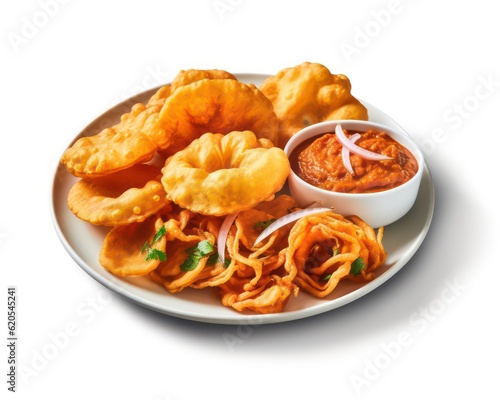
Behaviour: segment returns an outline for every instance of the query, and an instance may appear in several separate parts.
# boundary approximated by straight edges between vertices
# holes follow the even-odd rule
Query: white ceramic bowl
[[[408,149],[416,158],[418,165],[418,171],[409,181],[397,187],[383,191],[371,193],[343,193],[330,191],[313,186],[300,178],[292,170],[288,178],[288,184],[291,195],[300,207],[305,207],[316,201],[321,202],[322,206],[333,207],[333,211],[346,216],[357,215],[373,227],[387,226],[401,218],[412,208],[417,196],[424,168],[424,158],[422,152],[405,131],[394,129],[384,125],[367,121],[349,120],[327,121],[312,125],[305,128],[293,135],[286,145],[284,151],[289,157],[293,150],[302,142],[312,137],[327,133],[333,133],[337,124],[341,124],[343,129],[364,132],[373,129],[385,132]]]

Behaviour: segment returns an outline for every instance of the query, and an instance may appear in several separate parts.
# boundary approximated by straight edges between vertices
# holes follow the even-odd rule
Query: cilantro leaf
[[[214,253],[210,255],[207,261],[207,265],[208,265],[212,266],[216,264],[219,259],[219,257],[218,253]]]
[[[146,261],[152,260],[156,260],[165,261],[167,257],[166,258],[166,254],[163,251],[149,247],[148,246],[147,252]]]
[[[195,257],[197,258],[189,256],[180,266],[180,269],[183,271],[190,271],[195,269],[199,262],[201,258]]]
[[[207,261],[207,265],[211,266],[215,265],[219,260],[220,262],[220,258],[218,254],[219,253],[212,253],[209,257]],[[227,258],[224,260],[223,267],[226,268],[230,265],[231,261],[231,260]]]
[[[266,228],[274,222],[276,221],[276,218],[271,218],[271,219],[264,221],[260,221],[254,224],[254,229],[260,229],[262,230]]]
[[[165,252],[159,250],[152,247],[162,237],[166,234],[166,229],[163,225],[156,233],[151,243],[148,240],[144,243],[141,249],[141,253],[147,252],[145,260],[148,261],[152,260],[156,260],[165,261],[167,257]]]
[[[360,273],[363,268],[365,267],[365,264],[362,258],[360,257],[357,258],[357,259],[352,262],[350,272],[352,274],[355,276]]]
[[[156,233],[152,241],[151,246],[155,244],[159,240],[166,234],[166,229],[164,225],[156,232]]]
[[[202,256],[208,255],[214,251],[214,247],[213,246],[208,240],[203,240],[205,241],[201,241],[197,246],[197,248]]]
[[[188,258],[179,266],[182,271],[190,271],[196,268],[201,259],[214,251],[213,245],[209,241],[205,240],[200,242],[195,246],[191,247],[185,250],[188,254]]]

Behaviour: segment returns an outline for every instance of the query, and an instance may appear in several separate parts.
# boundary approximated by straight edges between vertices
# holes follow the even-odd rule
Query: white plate
[[[92,277],[106,287],[147,308],[176,317],[204,322],[223,324],[262,324],[277,323],[305,318],[335,309],[362,297],[381,285],[393,276],[411,259],[425,238],[431,223],[434,207],[434,189],[428,166],[426,165],[416,203],[406,216],[397,222],[386,227],[383,242],[387,252],[387,259],[374,280],[365,284],[356,284],[346,281],[341,282],[331,295],[324,299],[315,298],[305,293],[300,293],[298,297],[290,299],[284,312],[278,314],[258,315],[244,315],[222,305],[215,289],[205,289],[201,290],[187,289],[175,295],[169,293],[162,287],[145,278],[131,278],[125,279],[114,276],[101,267],[98,260],[99,252],[105,235],[109,228],[97,227],[82,221],[73,215],[67,206],[66,200],[68,192],[77,179],[67,172],[63,166],[59,165],[54,176],[52,211],[54,226],[63,245],[75,262]],[[157,89],[151,89],[119,104],[104,113],[91,123],[74,139],[95,134],[110,124],[115,122],[137,101],[146,101]],[[396,122],[372,105],[364,103],[368,109],[370,120],[391,126],[397,126]],[[241,81],[258,85],[267,76],[255,74],[237,74]]]

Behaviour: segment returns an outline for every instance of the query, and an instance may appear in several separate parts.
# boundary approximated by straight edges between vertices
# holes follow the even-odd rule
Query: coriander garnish
[[[260,221],[254,224],[254,229],[262,230],[266,228],[274,222],[276,221],[276,218],[271,218],[271,219],[264,221]]]
[[[165,252],[151,247],[155,244],[166,234],[166,229],[163,225],[155,234],[151,243],[148,241],[145,242],[141,249],[141,253],[146,251],[147,253],[145,260],[148,261],[152,260],[156,260],[165,261],[167,257]]]
[[[350,272],[352,274],[355,276],[360,273],[363,268],[365,267],[365,264],[362,258],[360,257],[357,258],[357,259],[352,262]]]
[[[188,254],[188,258],[179,266],[182,271],[190,271],[196,268],[201,259],[214,251],[213,245],[207,240],[203,240],[196,245],[185,250]]]

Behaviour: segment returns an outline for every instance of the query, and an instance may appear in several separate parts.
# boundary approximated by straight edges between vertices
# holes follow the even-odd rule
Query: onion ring
[[[361,147],[356,145],[348,139],[339,123],[336,127],[335,132],[339,142],[351,152],[360,156],[366,159],[374,161],[380,161],[392,159],[392,158],[385,155],[369,151]]]
[[[293,212],[282,217],[278,219],[272,223],[259,235],[255,241],[254,245],[260,242],[266,238],[270,235],[275,231],[291,222],[295,221],[303,217],[327,211],[331,211],[331,208],[321,207],[315,208],[308,208]]]
[[[351,175],[355,175],[350,160],[349,150],[344,146],[343,145],[341,155],[344,166],[348,171]],[[356,133],[349,137],[349,140],[353,143],[354,143],[362,136],[358,133]]]
[[[227,237],[230,229],[232,225],[239,212],[227,215],[222,224],[218,235],[217,242],[217,249],[219,258],[222,263],[226,262],[225,261],[225,250]]]

